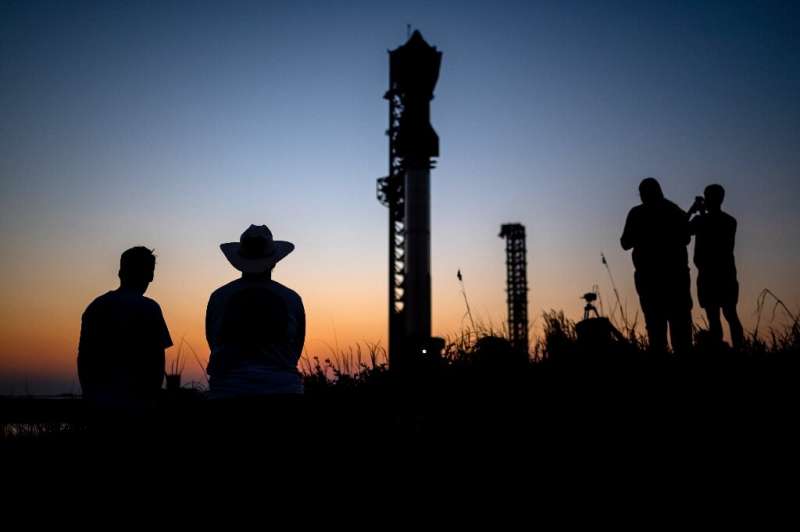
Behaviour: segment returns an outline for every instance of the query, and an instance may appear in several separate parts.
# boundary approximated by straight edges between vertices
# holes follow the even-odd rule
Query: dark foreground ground
[[[382,366],[363,368],[357,375],[332,377],[319,372],[307,375],[305,396],[213,401],[194,390],[165,391],[158,407],[143,417],[93,412],[78,399],[0,398],[0,418],[3,434],[0,450],[5,464],[67,460],[80,469],[93,465],[114,469],[121,464],[145,463],[166,475],[171,470],[195,468],[205,474],[216,471],[245,472],[265,466],[273,477],[287,470],[302,478],[358,479],[365,474],[409,474],[420,471],[449,478],[475,478],[479,471],[515,477],[517,482],[583,490],[589,483],[602,493],[620,487],[627,490],[688,489],[718,493],[720,489],[768,491],[795,497],[800,458],[800,386],[800,344],[796,330],[769,344],[755,342],[739,353],[722,346],[699,348],[682,356],[649,354],[631,342],[613,342],[602,346],[581,344],[570,330],[550,330],[541,360],[530,362],[505,349],[502,343],[486,342],[423,363],[410,375],[395,375]]]
[[[207,400],[202,392],[186,389],[164,393],[156,409],[134,417],[122,412],[95,412],[78,398],[2,398],[0,404],[4,451],[90,445],[94,439],[121,436],[143,442],[181,444],[201,448],[206,441],[221,445],[243,439],[265,445],[298,444],[309,441],[320,450],[339,444],[382,450],[394,443],[419,447],[458,447],[465,449],[484,444],[521,445],[530,453],[603,448],[616,452],[645,453],[650,449],[672,447],[674,451],[701,452],[706,445],[717,453],[729,448],[779,448],[794,440],[800,411],[798,379],[800,362],[796,353],[749,355],[726,351],[711,355],[695,353],[681,357],[638,355],[622,359],[606,358],[540,362],[515,366],[442,365],[429,367],[412,377],[397,377],[384,370],[361,380],[330,384],[309,381],[304,397],[275,397],[217,401]]]

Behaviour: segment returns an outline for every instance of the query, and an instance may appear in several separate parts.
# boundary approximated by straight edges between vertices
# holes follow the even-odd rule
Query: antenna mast
[[[509,339],[514,348],[529,353],[528,323],[528,295],[525,228],[521,223],[503,224],[499,236],[506,239],[507,298]]]

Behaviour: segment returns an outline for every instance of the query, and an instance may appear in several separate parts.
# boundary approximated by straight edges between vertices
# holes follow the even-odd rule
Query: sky
[[[582,316],[581,295],[597,283],[607,311],[614,297],[599,255],[605,253],[629,315],[638,310],[630,256],[618,246],[625,215],[638,202],[637,185],[644,176],[658,176],[668,197],[686,209],[708,183],[719,182],[727,189],[726,209],[738,219],[737,260],[741,285],[740,313],[747,328],[754,326],[757,294],[768,287],[793,310],[800,310],[800,7],[797,2],[572,2],[393,2],[201,2],[144,1],[54,2],[0,0],[0,345],[0,393],[78,391],[75,364],[81,312],[93,298],[116,287],[119,253],[136,244],[156,249],[157,273],[147,295],[159,301],[176,345],[184,338],[203,361],[208,355],[202,326],[209,293],[238,275],[220,253],[219,243],[236,240],[249,223],[268,224],[277,238],[294,242],[297,250],[277,266],[273,277],[302,294],[308,315],[307,354],[324,357],[358,343],[387,341],[387,210],[375,199],[375,179],[387,174],[387,51],[405,42],[408,24],[445,54],[430,116],[440,138],[440,157],[432,175],[433,331],[442,337],[457,334],[467,323],[456,271],[461,269],[474,316],[498,328],[506,317],[504,243],[498,236],[501,223],[519,222],[527,226],[529,297],[535,332],[542,310],[561,309],[572,319]],[[185,379],[202,381],[200,364],[188,357]]]

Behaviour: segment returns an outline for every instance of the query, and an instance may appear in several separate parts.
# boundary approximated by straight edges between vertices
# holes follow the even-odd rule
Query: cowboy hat
[[[294,250],[294,244],[286,241],[276,241],[268,227],[264,225],[259,226],[252,225],[241,235],[239,242],[224,243],[220,245],[221,250],[233,267],[244,273],[262,273],[267,271]]]

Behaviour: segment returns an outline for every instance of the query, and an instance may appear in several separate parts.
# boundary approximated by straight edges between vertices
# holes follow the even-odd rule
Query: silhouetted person
[[[212,398],[222,398],[282,394],[303,394],[303,384],[297,366],[303,348],[305,336],[305,312],[300,295],[270,278],[276,264],[294,249],[294,245],[288,242],[274,240],[268,227],[251,225],[241,236],[240,242],[222,243],[221,249],[230,263],[242,273],[241,277],[219,288],[212,294],[208,303],[206,318],[206,336],[211,351],[208,368],[210,390]]]
[[[120,287],[96,298],[86,309],[82,318],[78,357],[78,374],[84,397],[99,407],[140,409],[152,405],[162,384],[165,362],[165,349],[173,344],[159,305],[153,300],[143,295],[154,277],[155,257],[150,249],[135,246],[121,254],[119,274]]]
[[[624,250],[633,249],[632,257],[635,270],[635,283],[644,315],[651,349],[665,352],[667,348],[667,328],[668,324],[673,351],[679,352],[686,351],[691,345],[691,306],[690,283],[687,248],[690,239],[687,214],[678,206],[665,198],[657,179],[647,178],[640,183],[639,190],[642,203],[630,210],[620,242]]]
[[[694,262],[698,270],[697,285],[697,293],[700,306],[705,310],[709,325],[709,333],[714,341],[721,342],[723,335],[720,313],[720,309],[728,322],[734,347],[742,347],[744,340],[744,332],[736,308],[738,302],[739,288],[734,252],[737,223],[735,218],[721,210],[725,194],[724,188],[716,183],[705,188],[704,198],[698,197],[689,211],[689,215],[696,215],[689,222],[690,231],[695,237]]]

